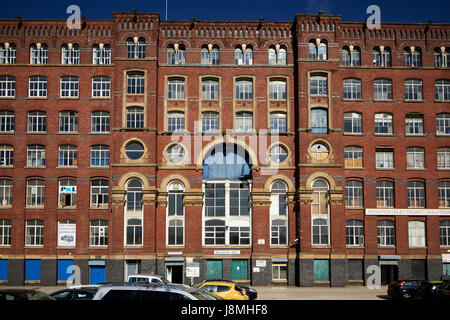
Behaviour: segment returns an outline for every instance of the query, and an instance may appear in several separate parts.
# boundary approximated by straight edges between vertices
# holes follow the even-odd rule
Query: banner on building
[[[58,223],[58,247],[75,247],[76,243],[76,224],[66,223]]]

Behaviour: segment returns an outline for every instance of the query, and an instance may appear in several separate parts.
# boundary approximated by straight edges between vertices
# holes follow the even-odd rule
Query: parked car
[[[238,287],[242,288],[246,293],[248,297],[248,300],[255,300],[257,297],[257,291],[253,288],[247,286],[241,285],[243,284],[238,284]],[[213,280],[206,280],[209,282],[215,282],[213,281],[223,282],[236,283],[233,281],[221,279],[215,279]],[[199,287],[202,283],[198,284],[197,283],[196,287]]]
[[[134,275],[129,275],[127,279],[127,282],[132,283],[140,282],[145,283],[170,283],[169,281],[157,275],[151,274],[132,274]]]
[[[437,300],[444,301],[442,300],[450,301],[450,280],[445,280],[441,285],[438,290],[436,297]]]
[[[196,286],[200,289],[217,295],[221,297],[226,300],[250,300],[245,290],[234,282],[228,281],[211,280],[211,281],[208,280]]]
[[[121,285],[106,285],[99,288],[93,299],[93,300],[114,301],[136,301],[159,300],[212,300],[217,299],[212,296],[205,295],[204,293],[197,289],[189,289],[183,290],[175,286],[160,284],[151,284],[153,283],[146,284]]]
[[[73,300],[92,300],[95,294],[98,289],[98,287],[85,287],[83,288],[68,288],[51,293],[50,296],[56,299],[57,300],[62,300],[66,301]]]
[[[393,299],[398,299],[409,300],[413,298],[416,290],[423,281],[424,280],[399,280],[392,282],[388,287],[387,294]]]
[[[38,300],[55,300],[55,299],[47,294],[37,290],[33,289],[13,289],[3,288],[1,289],[0,290],[0,301],[15,301]]]
[[[423,281],[416,290],[414,294],[414,299],[419,301],[428,300],[435,300],[440,286],[442,283],[442,281]]]

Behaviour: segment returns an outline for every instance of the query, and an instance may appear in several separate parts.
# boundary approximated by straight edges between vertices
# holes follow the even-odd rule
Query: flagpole
[[[167,16],[168,4],[168,0],[166,0],[166,22],[167,20]]]

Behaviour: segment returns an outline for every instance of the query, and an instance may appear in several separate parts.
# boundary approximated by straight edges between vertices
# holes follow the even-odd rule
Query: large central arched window
[[[251,204],[250,200],[251,184],[251,162],[247,151],[241,147],[234,144],[217,144],[207,152],[203,162],[203,182],[204,196],[203,219],[203,245],[250,245],[251,241]]]

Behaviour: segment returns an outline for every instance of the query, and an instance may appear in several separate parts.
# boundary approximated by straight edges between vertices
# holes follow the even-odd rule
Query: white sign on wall
[[[58,246],[61,247],[75,247],[76,243],[76,224],[75,224],[58,223]]]
[[[445,216],[450,215],[450,209],[400,209],[387,208],[383,209],[365,209],[365,215],[390,215],[411,216]]]

